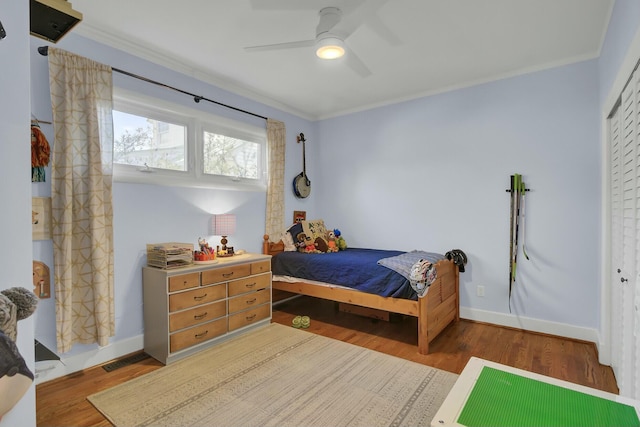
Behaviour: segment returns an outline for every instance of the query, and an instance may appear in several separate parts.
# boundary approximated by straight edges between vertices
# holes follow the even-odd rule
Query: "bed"
[[[402,287],[385,288],[382,295],[368,292],[378,286],[384,288],[380,283],[389,281],[387,277],[380,280],[372,278],[374,285],[368,283],[369,290],[359,290],[348,286],[357,285],[336,284],[326,281],[320,282],[313,280],[287,277],[286,281],[278,275],[279,268],[274,269],[280,262],[277,256],[291,256],[296,253],[285,252],[283,242],[271,243],[268,235],[263,235],[263,253],[272,255],[272,271],[274,272],[273,289],[374,309],[416,317],[418,322],[418,351],[422,354],[429,354],[429,344],[451,323],[459,320],[459,269],[453,261],[445,258],[434,263],[437,273],[437,278],[429,287],[425,295],[419,298]],[[339,253],[333,254],[317,254],[327,262],[338,259]],[[382,270],[388,270],[382,274],[401,275],[380,265]],[[379,268],[371,265],[366,270],[376,270]],[[297,254],[301,257],[310,257],[312,254]]]

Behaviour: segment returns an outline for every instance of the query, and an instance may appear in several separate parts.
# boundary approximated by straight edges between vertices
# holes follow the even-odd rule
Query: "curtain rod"
[[[268,118],[251,112],[216,101],[202,96],[196,95],[180,89],[167,85],[133,73],[112,67],[113,71],[160,86],[169,89],[176,91],[194,98],[194,102],[198,103],[203,100],[240,112],[256,117],[266,120],[268,120]],[[48,46],[39,46],[37,49],[40,54],[44,56],[48,56]]]

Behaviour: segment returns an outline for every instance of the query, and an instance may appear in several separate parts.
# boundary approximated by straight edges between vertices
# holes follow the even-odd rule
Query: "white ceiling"
[[[260,101],[310,119],[320,119],[578,61],[598,57],[614,0],[378,0],[185,0],[181,1],[135,0],[71,0],[73,8],[84,15],[84,19],[73,31],[79,34]],[[325,61],[316,58],[312,47],[260,52],[246,52],[243,47],[314,39],[319,9],[333,5],[343,10],[343,21],[362,23],[345,41],[372,72],[364,78],[347,66],[345,59]],[[386,27],[396,39],[397,43],[374,30]],[[376,12],[370,13],[371,6],[380,6]]]

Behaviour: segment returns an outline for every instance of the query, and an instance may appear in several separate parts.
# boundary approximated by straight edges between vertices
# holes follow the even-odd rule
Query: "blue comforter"
[[[283,252],[276,255],[272,258],[272,271],[274,275],[284,275],[349,287],[365,292],[376,294],[382,296],[417,300],[417,295],[406,278],[400,274],[384,266],[377,264],[380,259],[396,256],[405,252],[400,251],[353,248],[348,249],[334,253],[306,254],[297,252]]]

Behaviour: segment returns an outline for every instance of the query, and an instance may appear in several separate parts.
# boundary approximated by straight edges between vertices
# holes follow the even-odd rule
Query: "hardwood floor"
[[[281,304],[273,311],[273,322],[290,325],[294,315],[308,315],[312,319],[309,331],[455,373],[460,373],[469,359],[473,356],[617,394],[618,390],[612,369],[599,363],[595,344],[464,320],[448,326],[430,345],[429,355],[422,355],[417,352],[417,319],[407,317],[394,321],[386,322],[339,312],[333,302],[307,297],[303,297]]]
[[[417,319],[399,317],[387,322],[372,319],[338,311],[335,303],[308,297],[300,297],[275,306],[273,312],[273,322],[289,326],[296,315],[308,315],[312,319],[308,331],[459,374],[470,357],[474,356],[610,392],[619,393],[611,367],[599,365],[595,344],[462,320],[450,326],[431,343],[430,354],[424,355],[417,354]],[[86,396],[155,370],[163,365],[151,358],[108,372],[100,367],[96,367],[38,385],[36,389],[37,426],[111,426],[109,422],[86,400]]]

